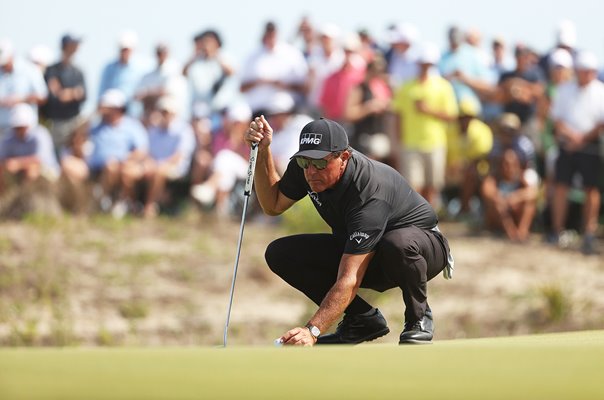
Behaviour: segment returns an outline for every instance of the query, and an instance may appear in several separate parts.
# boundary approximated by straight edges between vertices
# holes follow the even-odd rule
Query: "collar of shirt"
[[[353,175],[356,168],[356,161],[352,159],[356,156],[354,152],[348,160],[346,167],[343,174],[338,182],[332,188],[325,190],[326,194],[336,202],[340,200],[346,191],[349,185],[352,180]]]

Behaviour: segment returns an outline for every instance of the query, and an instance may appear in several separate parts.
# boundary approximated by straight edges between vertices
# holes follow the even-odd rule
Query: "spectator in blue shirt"
[[[55,157],[53,144],[49,133],[45,128],[37,123],[37,117],[32,107],[24,103],[19,103],[11,110],[10,123],[11,127],[4,138],[0,142],[0,195],[4,189],[4,178],[5,174],[18,180],[34,181],[41,177],[54,180],[58,177],[59,169],[58,163]]]
[[[149,128],[149,154],[145,170],[145,179],[148,183],[144,209],[144,216],[148,218],[156,217],[159,210],[158,203],[165,195],[165,186],[167,181],[181,179],[187,175],[190,169],[192,156],[195,150],[195,138],[192,127],[189,123],[177,116],[179,105],[176,99],[169,97],[162,97],[158,103],[157,108],[161,115],[159,125]]]
[[[453,87],[458,103],[464,100],[473,102],[478,108],[480,113],[482,112],[481,101],[473,86],[468,84],[467,80],[472,80],[474,85],[485,85],[489,83],[493,80],[487,66],[481,58],[480,54],[476,49],[464,42],[464,34],[459,27],[453,26],[448,30],[449,50],[444,53],[441,58],[438,67],[442,76],[449,80]]]
[[[68,175],[70,171],[80,171],[67,177],[73,182],[91,175],[93,180],[99,180],[101,185],[99,194],[101,209],[106,212],[111,208],[115,217],[122,217],[134,204],[134,190],[136,183],[142,179],[144,172],[144,165],[148,148],[148,140],[147,133],[143,125],[137,120],[125,115],[126,105],[126,96],[117,89],[110,89],[101,96],[100,107],[101,121],[90,130],[88,139],[92,148],[91,152],[80,158],[75,154],[68,154],[64,156],[62,162],[63,166],[70,164],[70,169],[63,168],[63,172]],[[83,164],[86,168],[87,173],[81,173]]]
[[[118,59],[106,65],[103,70],[99,90],[99,96],[102,96],[108,89],[117,89],[124,93],[128,102],[133,98],[135,91],[145,72],[132,58],[132,53],[138,42],[138,38],[135,32],[127,31],[120,36],[119,43],[119,54]]]
[[[11,41],[7,39],[0,39],[0,139],[4,132],[10,128],[11,111],[14,106],[20,103],[29,103],[34,109],[34,113],[37,114],[37,106],[46,102],[48,92],[43,76],[40,70],[32,65],[21,60],[15,60],[13,46]]]

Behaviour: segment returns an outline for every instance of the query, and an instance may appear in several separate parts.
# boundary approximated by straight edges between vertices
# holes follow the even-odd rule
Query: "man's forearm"
[[[309,323],[317,327],[323,332],[327,330],[344,312],[356,295],[359,286],[353,281],[339,279],[329,291],[321,303],[320,307],[314,315],[309,321]]]
[[[37,155],[32,155],[30,156],[16,157],[7,159],[4,164],[6,169],[9,173],[14,173],[25,170],[32,166],[36,166],[41,164],[40,159]]]
[[[317,326],[322,332],[330,327],[346,309],[356,295],[374,253],[372,253],[354,255],[350,254],[344,254],[341,261],[336,282],[328,292],[322,302],[319,308],[309,322],[313,325]]]
[[[588,142],[596,141],[604,128],[604,123],[600,123],[586,133],[584,139],[587,143]]]
[[[567,124],[560,120],[556,120],[555,123],[555,133],[558,139],[570,138],[573,134]]]
[[[278,183],[281,178],[277,172],[271,152],[270,147],[259,149],[256,163],[255,174],[255,182],[254,182],[257,198],[264,212],[269,215],[279,215],[281,212],[276,208],[279,192]]]

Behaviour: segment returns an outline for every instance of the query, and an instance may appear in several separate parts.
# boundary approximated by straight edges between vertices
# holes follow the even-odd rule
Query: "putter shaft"
[[[230,296],[223,338],[224,347],[227,346],[228,329],[234,294],[234,291],[240,255],[244,230],[245,220],[249,199],[252,188],[258,149],[258,143],[252,143],[250,154],[247,177],[244,192],[244,203],[237,247],[236,257],[234,266],[232,282],[230,292]]]

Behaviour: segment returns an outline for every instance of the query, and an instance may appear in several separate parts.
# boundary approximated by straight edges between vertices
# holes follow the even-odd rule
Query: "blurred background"
[[[602,191],[604,187],[604,110],[602,5],[586,1],[480,3],[467,0],[418,3],[381,1],[344,3],[308,0],[302,3],[277,1],[164,2],[122,1],[87,2],[62,0],[47,2],[25,0],[6,3],[0,16],[0,346],[218,345],[221,341],[243,201],[242,195],[249,151],[241,138],[253,116],[265,114],[276,131],[272,149],[281,172],[297,148],[300,129],[312,119],[324,116],[344,124],[354,148],[399,170],[437,211],[456,258],[458,270],[452,282],[438,277],[430,285],[431,308],[436,315],[436,339],[509,335],[604,328],[604,284]],[[263,259],[264,250],[270,241],[286,234],[329,231],[306,198],[280,218],[265,217],[252,195],[231,322],[232,344],[269,344],[286,330],[305,322],[317,307],[270,273]],[[421,143],[421,151],[444,155],[439,187],[424,187],[405,166],[405,151]],[[369,292],[362,294],[385,313],[393,332],[379,341],[394,342],[402,327],[403,303],[398,290],[380,294]],[[578,172],[559,158],[564,151],[574,152],[588,167]],[[570,126],[580,139],[560,136],[560,123]],[[573,92],[577,88],[590,87],[587,101]],[[425,80],[444,89],[417,89]],[[426,117],[425,106],[445,117]]]
[[[78,63],[86,73],[93,99],[98,87],[102,66],[115,56],[118,38],[123,30],[135,30],[139,37],[136,55],[149,65],[153,65],[155,44],[160,41],[168,42],[173,57],[183,63],[192,55],[192,37],[203,29],[215,28],[224,38],[224,50],[239,65],[260,40],[264,22],[274,19],[279,25],[284,40],[294,38],[302,16],[308,16],[314,24],[335,23],[345,32],[366,28],[381,44],[387,41],[387,26],[403,21],[414,23],[423,39],[446,47],[448,27],[455,24],[468,28],[475,28],[482,33],[484,47],[496,36],[504,37],[509,44],[520,42],[525,43],[544,53],[555,45],[556,28],[562,20],[568,19],[575,23],[579,47],[589,49],[604,60],[604,38],[598,34],[599,19],[596,4],[586,0],[571,2],[555,0],[548,3],[513,0],[504,3],[488,4],[467,0],[453,2],[437,0],[425,5],[402,2],[394,4],[383,0],[377,0],[369,4],[355,1],[344,10],[336,3],[312,0],[288,4],[278,1],[241,2],[228,0],[210,4],[190,1],[156,2],[152,5],[139,0],[94,2],[87,4],[78,1],[60,0],[51,4],[32,0],[7,3],[0,18],[0,37],[11,38],[19,55],[25,57],[30,49],[37,45],[49,46],[54,61],[60,56],[60,36],[69,31],[82,37],[83,43],[77,55]],[[88,109],[94,108],[94,102],[90,102]]]

